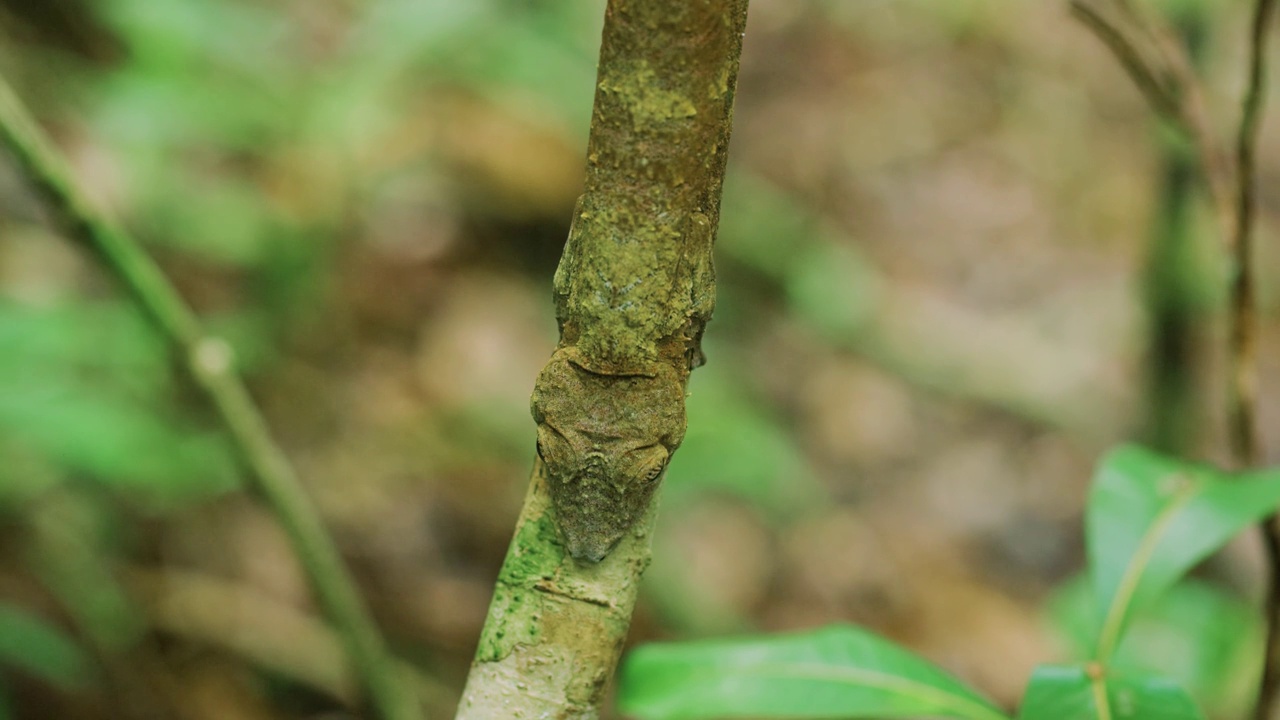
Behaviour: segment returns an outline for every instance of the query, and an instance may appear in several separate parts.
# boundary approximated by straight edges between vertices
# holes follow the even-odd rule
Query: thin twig
[[[1261,460],[1257,435],[1257,388],[1256,367],[1257,335],[1253,280],[1253,239],[1257,202],[1256,179],[1256,147],[1265,101],[1267,44],[1275,8],[1275,0],[1258,0],[1255,6],[1250,39],[1248,84],[1243,104],[1236,146],[1237,194],[1233,241],[1234,271],[1231,296],[1231,317],[1230,350],[1232,374],[1230,393],[1229,435],[1236,463],[1242,467],[1255,466]],[[1280,692],[1280,530],[1274,515],[1260,524],[1267,548],[1271,577],[1266,606],[1267,640],[1263,673],[1254,715],[1255,720],[1266,720],[1271,717]]]
[[[1142,13],[1128,0],[1118,0],[1144,31],[1162,65],[1162,72],[1175,88],[1179,107],[1179,123],[1192,143],[1201,163],[1206,186],[1224,237],[1230,242],[1234,214],[1232,165],[1224,147],[1215,137],[1209,117],[1202,87],[1187,47],[1177,40],[1177,35],[1150,13]]]
[[[422,716],[411,691],[403,686],[383,640],[359,596],[354,583],[283,451],[278,447],[235,370],[232,351],[225,341],[206,335],[196,317],[141,246],[118,225],[93,208],[73,181],[70,171],[8,84],[0,77],[0,139],[67,226],[72,238],[91,250],[120,281],[171,344],[182,365],[212,404],[246,467],[251,487],[263,498],[287,533],[321,607],[341,638],[369,702],[383,720],[416,720]]]
[[[1237,186],[1234,229],[1231,244],[1234,264],[1231,297],[1231,352],[1233,369],[1230,430],[1232,452],[1237,462],[1246,468],[1258,462],[1256,430],[1256,378],[1255,373],[1256,341],[1252,259],[1252,240],[1256,211],[1256,142],[1265,98],[1265,74],[1266,33],[1275,0],[1259,0],[1255,13],[1251,44],[1249,78],[1236,145]]]
[[[1094,33],[1108,48],[1120,63],[1149,104],[1162,116],[1176,120],[1181,116],[1175,88],[1169,86],[1168,81],[1155,71],[1153,63],[1144,57],[1138,45],[1124,28],[1102,14],[1090,3],[1085,0],[1071,0],[1070,9],[1074,16]]]
[[[1074,16],[1107,46],[1155,112],[1185,136],[1192,144],[1202,166],[1205,182],[1225,242],[1231,243],[1234,211],[1230,177],[1230,165],[1211,128],[1202,92],[1191,63],[1181,45],[1174,41],[1170,33],[1161,29],[1127,0],[1114,0],[1127,21],[1147,39],[1142,43],[1124,26],[1103,14],[1089,0],[1070,0],[1070,8]]]

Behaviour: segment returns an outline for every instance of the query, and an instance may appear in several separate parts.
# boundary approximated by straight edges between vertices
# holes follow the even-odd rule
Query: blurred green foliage
[[[741,376],[724,364],[715,368],[709,366],[692,377],[687,404],[689,429],[680,450],[681,462],[671,464],[663,497],[677,506],[689,502],[689,495],[712,492],[737,497],[749,503],[765,516],[780,521],[813,507],[826,495],[795,444],[794,435],[759,400],[745,392]],[[728,358],[732,353],[715,342],[708,342],[708,353]]]
[[[82,685],[91,672],[89,660],[77,646],[60,632],[41,620],[19,608],[0,602],[0,661],[51,683],[65,690],[74,690]]]
[[[47,491],[59,476],[101,481],[149,502],[205,496],[234,487],[234,474],[222,441],[189,420],[175,406],[164,350],[133,309],[116,303],[74,304],[40,310],[14,303],[0,303],[0,371],[0,422],[9,456],[20,461],[0,468],[0,503],[6,505]]]

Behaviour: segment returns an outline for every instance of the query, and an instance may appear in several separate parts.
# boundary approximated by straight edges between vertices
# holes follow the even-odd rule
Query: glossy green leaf
[[[1104,673],[1098,664],[1064,666],[1046,665],[1038,667],[1031,679],[1017,720],[1205,720],[1203,715],[1192,700],[1176,683],[1164,678],[1133,674]]]
[[[1086,528],[1090,570],[1101,624],[1095,658],[1105,662],[1110,658],[1134,609],[1147,606],[1197,563],[1214,552],[1246,528],[1280,507],[1280,473],[1269,470],[1232,476],[1209,467],[1178,461],[1139,447],[1125,445],[1109,453],[1098,469],[1088,502]]]
[[[647,645],[631,653],[622,670],[618,701],[623,713],[647,720],[745,717],[802,718],[875,718],[928,716],[996,720],[1006,717],[990,702],[939,668],[890,642],[864,630],[840,624],[808,633],[736,640]]]
[[[0,603],[0,666],[9,665],[64,689],[72,689],[81,685],[87,676],[90,665],[85,654],[59,631],[38,618],[25,611],[7,603]]]
[[[1149,607],[1135,613],[1108,665],[1114,669],[1169,677],[1187,690],[1215,717],[1243,717],[1252,700],[1260,670],[1263,629],[1260,614],[1244,600],[1208,582],[1186,579],[1176,584]],[[1063,587],[1049,604],[1049,614],[1055,630],[1069,648],[1068,660],[1083,661],[1092,657],[1098,627],[1093,596],[1087,578],[1081,577]]]

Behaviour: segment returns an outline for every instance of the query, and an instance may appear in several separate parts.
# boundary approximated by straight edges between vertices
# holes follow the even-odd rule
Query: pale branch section
[[[608,0],[587,156],[586,182],[553,284],[561,344],[536,380],[531,406],[537,429],[537,456],[528,493],[493,599],[458,714],[464,720],[510,717],[595,718],[621,652],[641,575],[649,563],[656,491],[685,430],[685,390],[690,371],[702,362],[701,335],[715,305],[712,249],[717,225],[747,0]]]
[[[232,349],[222,340],[206,335],[198,319],[137,241],[88,202],[59,155],[6,82],[0,78],[0,144],[11,152],[23,172],[39,189],[73,239],[92,251],[133,297],[137,304],[165,337],[180,362],[215,411],[247,471],[248,484],[262,498],[286,532],[321,608],[337,633],[361,687],[363,699],[381,720],[419,720],[422,716],[417,698],[401,677],[381,635],[365,607],[339,553],[289,461],[275,441],[235,370]]]

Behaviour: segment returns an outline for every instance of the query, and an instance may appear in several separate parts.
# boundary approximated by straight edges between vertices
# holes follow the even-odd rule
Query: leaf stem
[[[1129,608],[1147,565],[1154,554],[1165,532],[1176,515],[1194,496],[1201,486],[1193,482],[1180,483],[1178,491],[1147,529],[1128,564],[1109,607],[1100,633],[1094,659],[1102,668],[1107,666],[1118,644]]]
[[[96,255],[101,263],[115,276],[168,341],[183,367],[213,406],[247,471],[251,488],[264,500],[285,530],[322,609],[339,634],[368,700],[383,720],[416,720],[422,716],[415,696],[399,678],[384,641],[368,613],[339,554],[283,451],[273,440],[265,422],[235,370],[233,352],[225,341],[205,334],[197,318],[139,243],[108,217],[93,208],[73,180],[68,168],[6,81],[0,77],[0,143],[9,149],[21,168],[66,225],[71,237]]]
[[[1101,663],[1095,662],[1087,665],[1085,669],[1086,675],[1089,679],[1097,716],[1097,720],[1111,720],[1112,716],[1106,685],[1106,669]]]

